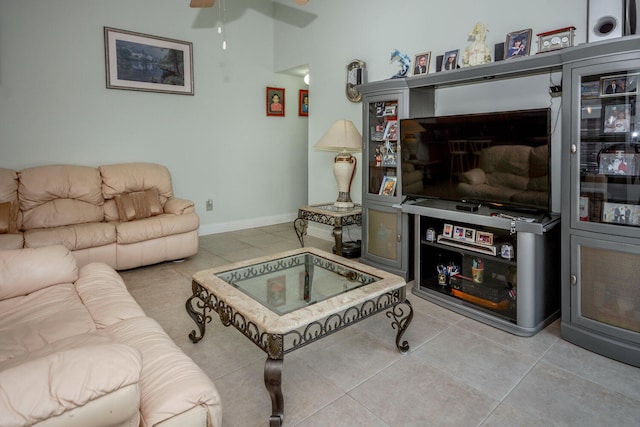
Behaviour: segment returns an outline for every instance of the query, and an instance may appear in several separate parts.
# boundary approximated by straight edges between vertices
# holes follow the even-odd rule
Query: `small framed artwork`
[[[267,116],[285,116],[285,88],[266,87],[266,108]]]
[[[624,224],[638,226],[640,225],[640,206],[628,204],[618,203],[604,202],[604,207],[602,215],[602,221],[608,223]]]
[[[590,81],[586,82],[581,82],[581,98],[589,98],[598,97],[600,94],[600,81]]]
[[[286,304],[286,276],[281,276],[273,278],[267,280],[267,303],[275,307],[281,306]]]
[[[601,153],[599,157],[599,173],[603,175],[614,176],[636,176],[636,163],[637,161],[636,154],[618,152],[620,153]]]
[[[459,50],[458,49],[454,50],[446,51],[443,57],[441,66],[440,71],[449,71],[458,68],[458,58]]]
[[[530,52],[531,43],[532,29],[527,29],[509,33],[508,33],[506,37],[504,53],[505,55],[504,59],[510,59],[519,57],[528,56]]]
[[[493,243],[493,233],[481,231],[479,229],[476,233],[476,243],[489,246],[494,244]]]
[[[453,230],[453,226],[454,225],[445,223],[443,229],[443,236],[446,237],[452,237]]]
[[[629,132],[630,128],[631,114],[631,104],[625,103],[613,104],[605,105],[603,109],[603,133],[620,133]]]
[[[427,52],[421,53],[415,55],[414,60],[414,64],[415,64],[413,72],[413,76],[416,76],[424,74],[428,74],[431,55],[431,51]]]
[[[537,34],[538,38],[538,53],[542,53],[573,46],[573,43],[575,27],[571,26]]]
[[[308,90],[300,90],[299,93],[299,116],[308,116],[309,108],[309,97]]]
[[[112,89],[119,89],[189,95],[194,95],[192,48],[192,43],[188,42],[106,27],[104,27],[105,58],[106,70],[106,87]]]
[[[463,240],[470,242],[475,242],[476,238],[476,229],[466,228],[464,230],[464,236]]]
[[[383,135],[383,139],[386,140],[396,141],[397,139],[397,132],[398,124],[397,120],[389,120],[386,124],[385,130]]]
[[[397,183],[397,176],[384,176],[379,192],[379,195],[390,196],[394,196]]]
[[[604,97],[637,94],[637,82],[639,74],[628,74],[626,75],[622,75],[602,77],[601,79],[600,88],[601,92],[600,95]]]
[[[460,226],[454,226],[453,231],[452,237],[459,240],[464,240],[465,232],[465,228]]]

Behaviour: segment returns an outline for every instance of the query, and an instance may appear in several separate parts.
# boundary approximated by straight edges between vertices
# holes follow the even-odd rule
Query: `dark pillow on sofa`
[[[114,197],[118,211],[119,219],[123,222],[151,217],[162,213],[162,207],[160,201],[158,190],[154,188],[150,190],[138,192],[134,192],[120,195]]]
[[[17,232],[17,221],[18,207],[17,203],[8,202],[0,203],[0,234],[15,233]]]

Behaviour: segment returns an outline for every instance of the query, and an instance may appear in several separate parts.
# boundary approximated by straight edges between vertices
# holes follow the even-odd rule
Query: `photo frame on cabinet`
[[[454,50],[446,51],[443,57],[439,72],[440,71],[448,71],[453,70],[458,68],[458,62],[459,48]]]
[[[380,186],[379,195],[388,196],[394,196],[397,183],[397,176],[385,176]]]
[[[600,96],[604,97],[630,95],[634,95],[638,93],[637,82],[640,74],[624,74],[626,75],[621,75],[602,77],[600,81]]]
[[[414,63],[413,76],[428,74],[429,70],[431,55],[431,51],[427,52],[420,53],[415,55],[414,59]]]
[[[299,116],[308,116],[309,108],[309,97],[308,90],[300,90],[299,93]]]
[[[640,224],[640,206],[636,205],[619,203],[604,202],[602,217],[602,222],[639,226]]]
[[[504,54],[504,59],[511,59],[519,57],[528,56],[530,53],[532,32],[532,28],[513,32],[507,34],[505,43]]]
[[[603,133],[624,133],[630,131],[631,115],[631,103],[621,103],[619,104],[611,104],[603,106]]]
[[[267,116],[285,116],[285,88],[266,87],[266,110]]]
[[[452,236],[453,230],[453,226],[454,225],[445,223],[443,227],[443,236],[451,238]]]
[[[106,72],[106,87],[110,89],[117,89],[189,95],[194,95],[192,42],[188,42],[118,29],[108,27],[104,27],[105,58]]]

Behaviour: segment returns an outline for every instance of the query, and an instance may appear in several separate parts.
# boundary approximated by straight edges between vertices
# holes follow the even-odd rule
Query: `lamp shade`
[[[343,152],[360,152],[362,148],[362,137],[355,126],[352,121],[346,120],[337,120],[332,125],[318,141],[313,147],[320,150]]]

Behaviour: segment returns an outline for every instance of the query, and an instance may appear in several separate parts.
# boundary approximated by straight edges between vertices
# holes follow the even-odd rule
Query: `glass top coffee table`
[[[282,368],[284,355],[385,310],[393,328],[397,329],[396,346],[402,354],[409,350],[408,342],[401,340],[413,317],[413,310],[406,296],[406,283],[401,277],[313,248],[302,248],[278,254],[201,271],[193,275],[192,295],[186,302],[186,310],[197,326],[199,333],[192,330],[188,337],[196,344],[204,337],[206,324],[212,320],[210,312],[217,312],[224,327],[232,325],[267,354],[264,381],[272,401],[271,426],[281,426],[284,415],[284,401],[281,389]]]

